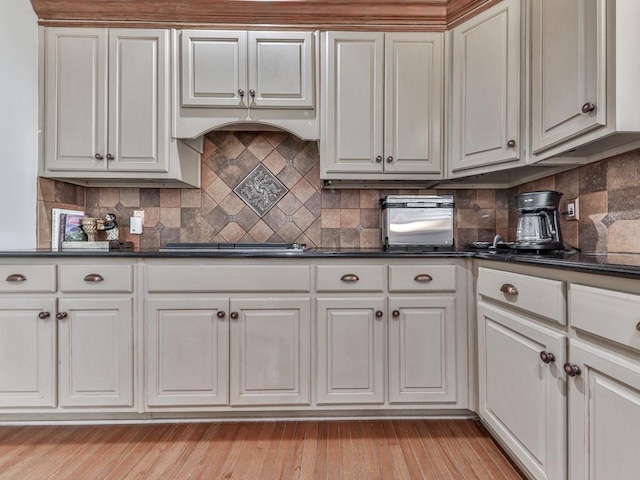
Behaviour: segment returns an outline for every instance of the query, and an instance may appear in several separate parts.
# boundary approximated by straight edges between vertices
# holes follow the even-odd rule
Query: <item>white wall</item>
[[[15,249],[30,249],[36,247],[37,160],[38,150],[38,38],[37,19],[29,0],[0,0],[0,250]]]

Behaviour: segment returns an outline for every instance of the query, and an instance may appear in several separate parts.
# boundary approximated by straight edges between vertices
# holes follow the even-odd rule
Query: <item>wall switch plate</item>
[[[571,198],[573,199],[568,199],[567,204],[567,208],[566,217],[568,221],[575,221],[579,220],[579,198]]]
[[[142,224],[144,225],[145,212],[142,210],[134,210],[133,213],[133,217],[136,218],[141,218],[142,220]]]
[[[143,219],[139,217],[131,217],[130,220],[130,234],[142,234],[143,232]]]

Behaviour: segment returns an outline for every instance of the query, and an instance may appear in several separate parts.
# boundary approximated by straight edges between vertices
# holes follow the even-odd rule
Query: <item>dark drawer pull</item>
[[[12,274],[7,276],[6,281],[9,282],[18,283],[23,282],[27,280],[26,276],[25,276],[21,274]]]
[[[414,281],[418,282],[419,283],[427,283],[432,281],[433,279],[431,275],[427,274],[419,274],[414,277]]]
[[[93,273],[95,274],[89,274],[84,277],[84,281],[87,282],[92,283],[96,283],[104,281],[104,279],[101,275],[97,274]]]
[[[359,281],[359,277],[357,275],[353,274],[346,274],[341,277],[341,281],[343,282],[350,283],[354,283],[358,281]]]
[[[503,284],[500,289],[500,291],[506,294],[511,295],[518,295],[518,291],[516,287],[514,285],[508,284]]]

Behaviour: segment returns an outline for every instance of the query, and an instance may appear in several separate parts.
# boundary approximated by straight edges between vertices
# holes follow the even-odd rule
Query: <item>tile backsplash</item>
[[[635,239],[640,229],[640,150],[625,154],[507,190],[465,190],[329,189],[321,188],[317,143],[305,141],[284,132],[229,132],[217,131],[206,134],[202,159],[202,184],[200,189],[122,188],[83,187],[43,178],[39,179],[38,224],[38,247],[50,248],[52,207],[83,209],[88,215],[101,217],[110,212],[116,213],[121,241],[132,241],[136,248],[158,248],[169,242],[253,242],[280,241],[305,243],[311,247],[332,248],[378,248],[380,244],[380,218],[379,199],[388,194],[452,193],[456,204],[456,222],[454,234],[458,247],[476,240],[490,240],[497,232],[509,239],[514,239],[517,214],[513,198],[516,193],[537,189],[556,189],[564,193],[562,208],[568,198],[580,196],[580,222],[561,222],[566,243],[588,250],[640,252],[640,243]],[[238,188],[245,181],[259,182],[265,189],[264,198],[243,198]],[[133,210],[145,210],[144,235],[130,235],[128,227]],[[268,180],[271,174],[277,181]],[[255,174],[256,167],[263,172]]]

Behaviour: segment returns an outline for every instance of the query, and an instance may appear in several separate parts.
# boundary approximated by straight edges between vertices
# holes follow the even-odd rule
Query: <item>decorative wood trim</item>
[[[184,28],[299,29],[441,31],[496,3],[501,0],[272,0],[268,2],[257,0],[179,0],[171,2],[159,0],[30,0],[41,25],[50,26],[132,27],[139,28]]]

